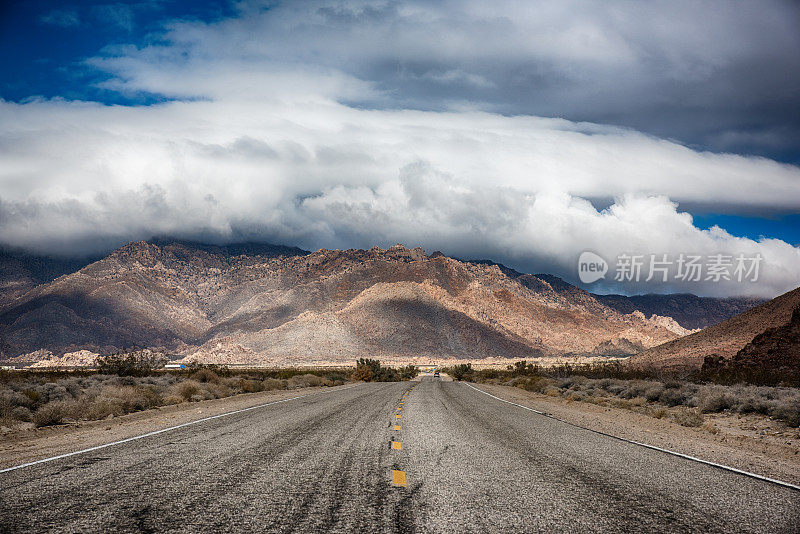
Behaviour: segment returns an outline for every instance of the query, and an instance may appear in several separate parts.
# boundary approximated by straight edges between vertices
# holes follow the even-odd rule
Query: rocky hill
[[[310,363],[316,361],[348,361],[365,356],[390,360],[417,357],[451,358],[525,358],[571,354],[626,354],[672,340],[688,332],[671,318],[618,312],[590,294],[555,277],[524,275],[491,263],[463,261],[398,245],[388,249],[303,251],[295,248],[252,245],[218,247],[162,240],[129,244],[78,271],[34,287],[0,305],[0,341],[4,357],[14,357],[45,349],[57,355],[82,350],[104,353],[136,347],[160,347],[184,357],[219,363]]]
[[[99,258],[60,258],[31,254],[15,249],[0,246],[0,305],[15,299],[36,286],[77,270]]]
[[[654,314],[670,316],[685,328],[693,330],[706,328],[739,314],[765,302],[765,299],[744,297],[738,298],[705,298],[690,294],[671,294],[665,295],[653,294],[628,296],[618,295],[594,295],[600,302],[622,313],[630,313],[637,309],[648,316]]]
[[[790,321],[793,313],[800,305],[800,287],[732,318],[693,334],[650,349],[629,359],[628,364],[633,365],[653,366],[665,368],[699,368],[707,356],[720,357],[727,359],[732,358],[757,336],[767,330],[782,327]]]
[[[746,345],[731,359],[727,361],[717,362],[730,370],[756,372],[762,372],[767,371],[777,373],[783,378],[794,377],[800,377],[800,306],[793,311],[790,321],[785,325],[765,330]]]

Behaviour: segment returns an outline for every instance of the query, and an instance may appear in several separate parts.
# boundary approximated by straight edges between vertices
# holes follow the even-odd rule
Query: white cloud
[[[761,158],[699,151],[631,129],[522,114],[505,115],[486,111],[504,107],[521,86],[545,103],[572,102],[576,110],[653,107],[647,91],[672,82],[714,84],[719,72],[758,53],[747,30],[741,39],[721,38],[747,15],[755,27],[781,27],[771,13],[694,4],[677,9],[659,7],[663,20],[651,16],[650,7],[573,11],[560,2],[482,4],[387,3],[381,6],[339,2],[332,5],[305,2],[281,4],[265,11],[245,2],[241,17],[212,24],[174,23],[162,43],[140,49],[125,45],[91,63],[115,75],[103,85],[117,91],[146,91],[187,99],[144,108],[40,99],[21,104],[0,102],[0,242],[65,253],[90,250],[96,252],[128,240],[166,234],[205,239],[262,239],[314,248],[384,245],[399,241],[464,257],[489,257],[528,271],[553,272],[575,280],[575,261],[588,248],[610,259],[619,254],[760,253],[765,259],[761,280],[755,285],[718,284],[624,285],[612,288],[625,291],[679,290],[705,294],[757,294],[770,297],[800,284],[800,251],[782,241],[738,239],[719,229],[699,230],[674,202],[710,205],[723,212],[735,209],[800,210],[800,168]],[[422,111],[403,108],[416,99],[450,111]],[[612,207],[598,212],[587,199],[616,198]],[[776,31],[766,47],[796,39]],[[736,143],[747,136],[724,130]],[[403,83],[431,83],[418,91]],[[765,138],[756,130],[746,138]],[[655,90],[655,102],[667,96]]]
[[[611,258],[620,253],[761,253],[765,258],[765,274],[757,286],[713,285],[621,287],[626,290],[670,289],[715,294],[756,293],[769,296],[798,285],[799,250],[775,239],[756,242],[694,227],[689,216],[678,212],[672,200],[789,207],[796,210],[800,204],[800,169],[758,158],[702,153],[629,130],[534,117],[506,117],[484,113],[358,110],[316,95],[309,101],[219,99],[215,101],[179,102],[136,108],[56,101],[0,104],[0,181],[3,185],[0,227],[3,242],[59,252],[164,234],[223,239],[258,238],[315,247],[364,246],[399,241],[462,256],[499,258],[520,268],[572,275],[578,253],[588,248]],[[584,198],[612,196],[619,200],[600,213]]]

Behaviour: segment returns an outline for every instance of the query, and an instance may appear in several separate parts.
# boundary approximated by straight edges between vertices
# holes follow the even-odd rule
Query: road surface
[[[0,474],[0,532],[80,531],[87,532],[206,532],[229,531],[290,532],[796,532],[800,531],[800,492],[592,433],[493,399],[459,382],[444,382],[427,378],[419,382],[362,384],[345,389],[330,390],[90,452]]]

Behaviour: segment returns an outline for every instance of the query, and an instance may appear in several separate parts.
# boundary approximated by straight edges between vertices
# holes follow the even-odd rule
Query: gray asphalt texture
[[[531,532],[800,532],[800,492],[592,433],[492,399],[460,383],[426,379],[409,392],[399,422],[394,417],[402,395],[416,383],[374,383],[322,393],[210,421],[96,451],[0,474],[0,531],[9,532]],[[392,486],[392,469],[406,471],[407,486]],[[402,442],[402,450],[391,449],[392,440]]]

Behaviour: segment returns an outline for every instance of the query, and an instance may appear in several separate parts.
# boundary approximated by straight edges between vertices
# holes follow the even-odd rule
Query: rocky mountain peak
[[[291,247],[258,244],[212,245],[165,239],[128,243],[103,259],[54,282],[41,284],[0,309],[0,350],[9,357],[46,349],[57,355],[86,349],[99,354],[134,347],[162,347],[179,355],[223,363],[251,362],[296,364],[318,361],[347,361],[364,356],[400,360],[420,356],[440,358],[528,358],[582,354],[618,354],[637,347],[644,348],[677,338],[683,330],[667,317],[621,313],[599,302],[594,296],[556,277],[527,275],[488,260],[465,261],[398,244],[385,249],[318,250],[310,253]]]

